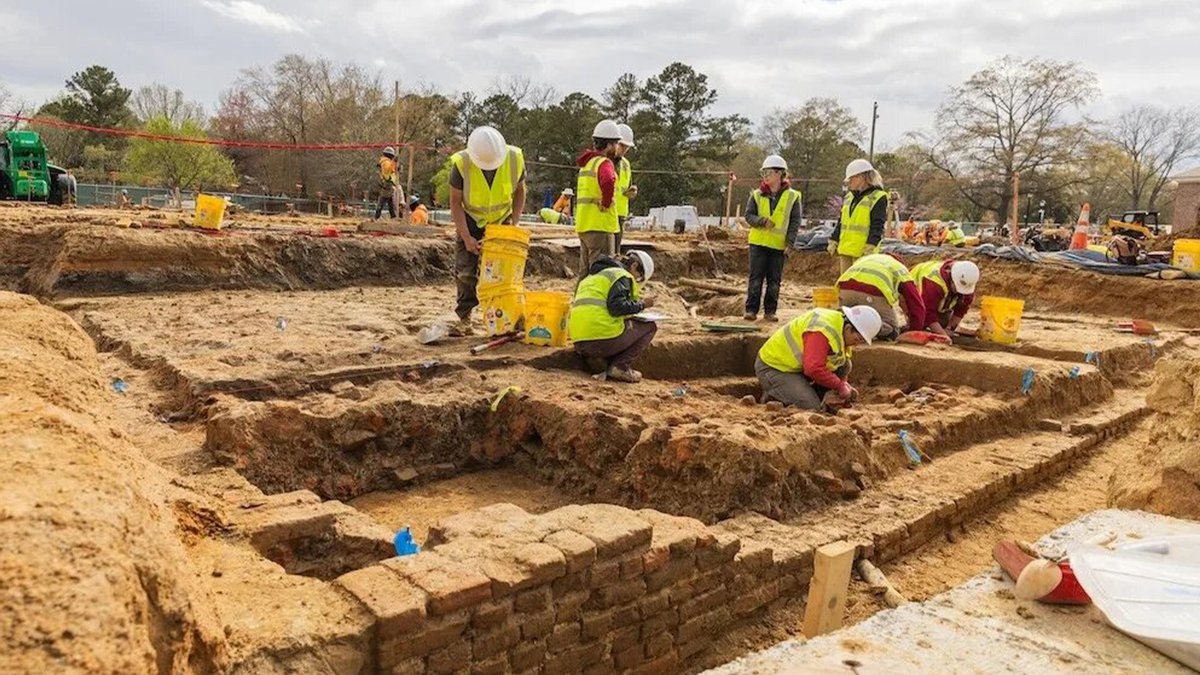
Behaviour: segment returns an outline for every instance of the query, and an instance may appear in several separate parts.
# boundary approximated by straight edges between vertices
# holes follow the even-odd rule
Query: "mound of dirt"
[[[106,411],[113,407],[108,383],[100,377],[93,343],[71,319],[24,296],[0,291],[0,429],[0,541],[4,541],[0,554],[0,673],[103,672],[119,673],[215,672],[225,661],[222,629],[213,615],[198,607],[194,576],[173,528],[176,522],[168,505],[175,490],[162,470],[146,461]]]
[[[1155,379],[1146,399],[1154,411],[1153,430],[1149,443],[1140,452],[1137,461],[1114,472],[1109,485],[1109,503],[1122,508],[1142,509],[1180,518],[1200,519],[1200,361],[1176,359],[1166,359],[1158,362],[1155,371]]]

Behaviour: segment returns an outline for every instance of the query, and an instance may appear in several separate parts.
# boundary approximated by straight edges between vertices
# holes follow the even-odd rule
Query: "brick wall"
[[[1175,232],[1191,231],[1195,232],[1200,226],[1200,183],[1180,183],[1175,192],[1173,215],[1173,228]]]
[[[517,673],[538,670],[543,673],[676,672],[704,652],[727,625],[763,610],[782,595],[797,595],[811,568],[811,556],[777,556],[763,544],[743,548],[737,536],[690,519],[608,505],[569,506],[535,517],[512,505],[498,505],[446,519],[430,534],[429,549],[417,555],[393,559],[343,575],[335,582],[355,597],[377,618],[371,636],[373,666],[382,673]]]

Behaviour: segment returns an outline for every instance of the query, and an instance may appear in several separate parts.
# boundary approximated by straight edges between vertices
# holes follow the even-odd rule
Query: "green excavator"
[[[0,200],[15,200],[61,204],[70,181],[65,169],[48,163],[46,149],[38,133],[28,130],[9,130],[0,137]]]

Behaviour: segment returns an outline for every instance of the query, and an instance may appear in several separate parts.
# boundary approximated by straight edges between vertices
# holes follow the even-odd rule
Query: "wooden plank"
[[[855,569],[859,575],[870,587],[873,593],[880,596],[885,604],[892,609],[907,603],[907,599],[895,588],[882,572],[869,561],[865,559],[860,559],[854,565]]]
[[[814,570],[810,585],[805,611],[804,624],[804,634],[810,638],[830,632],[841,627],[843,623],[847,593],[856,550],[855,546],[843,540],[827,544],[817,549],[814,558]]]

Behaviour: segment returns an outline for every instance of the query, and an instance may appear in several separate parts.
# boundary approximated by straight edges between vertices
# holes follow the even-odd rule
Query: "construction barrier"
[[[980,301],[981,322],[977,337],[981,339],[997,343],[1011,345],[1017,342],[1024,303],[1022,300],[991,296],[983,296]]]
[[[493,224],[487,226],[481,248],[480,266],[477,291],[489,336],[504,335],[520,329],[524,316],[525,307],[524,284],[523,279],[528,253],[530,234],[527,229],[516,226]]]
[[[561,347],[567,344],[567,326],[571,295],[565,292],[538,291],[525,294],[525,342],[529,344]]]

